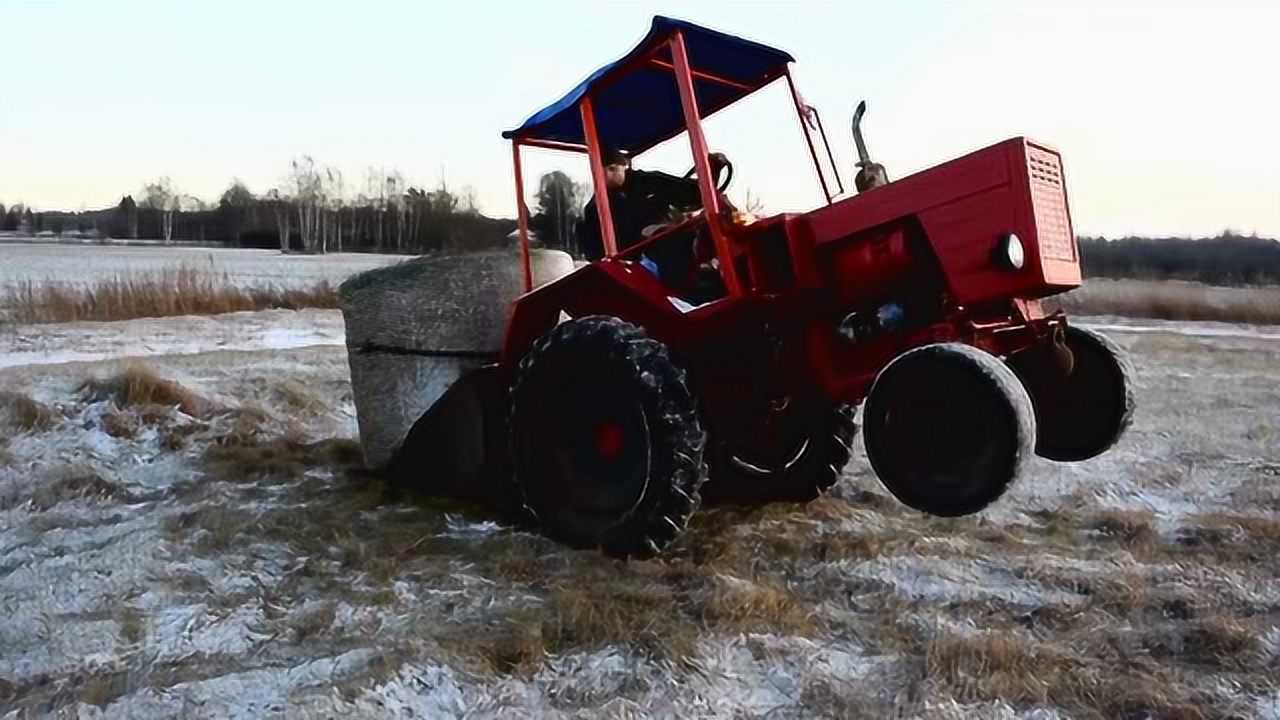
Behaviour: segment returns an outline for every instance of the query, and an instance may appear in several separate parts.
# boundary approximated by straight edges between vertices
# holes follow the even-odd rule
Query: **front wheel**
[[[1009,358],[1009,364],[1027,389],[1034,405],[1038,432],[1036,453],[1047,459],[1062,462],[1078,462],[1096,457],[1115,445],[1131,423],[1135,407],[1133,369],[1125,351],[1107,337],[1091,330],[1070,326],[1060,338],[1061,344],[1051,342],[1016,353]]]
[[[1015,375],[999,359],[970,345],[943,343],[920,347],[901,354],[879,373],[866,399],[863,420],[864,443],[871,465],[886,488],[904,504],[932,515],[951,517],[977,513],[1000,497],[1023,472],[1035,441],[1035,418],[1029,397]]]
[[[699,489],[706,475],[703,459],[705,435],[682,370],[672,362],[664,345],[646,336],[640,328],[613,317],[591,316],[565,321],[543,335],[522,361],[512,391],[510,428],[517,495],[533,521],[547,535],[574,548],[598,548],[615,557],[648,557],[660,553],[682,530],[699,503]]]

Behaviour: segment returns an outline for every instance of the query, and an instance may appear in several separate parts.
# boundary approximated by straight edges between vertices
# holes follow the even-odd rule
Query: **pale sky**
[[[1015,135],[1028,135],[1062,150],[1075,225],[1081,234],[1213,235],[1225,228],[1280,237],[1280,2],[1139,2],[1135,0],[1022,2],[535,2],[188,2],[0,0],[0,203],[70,210],[109,206],[157,176],[168,175],[179,189],[213,202],[235,176],[259,194],[282,182],[291,158],[305,153],[342,170],[352,193],[363,187],[366,167],[398,168],[410,182],[434,187],[443,173],[452,187],[473,186],[486,215],[515,216],[509,145],[500,135],[639,42],[655,13],[682,18],[787,50],[798,59],[793,71],[805,99],[819,108],[847,183],[854,155],[847,120],[860,98],[870,104],[865,129],[872,154],[896,178]],[[735,161],[737,172],[730,195],[739,202],[748,189],[771,210],[806,210],[822,200],[784,85],[777,84],[707,121],[708,141]],[[557,166],[585,181],[586,163],[575,157],[527,151],[527,184]],[[638,159],[637,165],[683,171],[690,160],[682,137]]]

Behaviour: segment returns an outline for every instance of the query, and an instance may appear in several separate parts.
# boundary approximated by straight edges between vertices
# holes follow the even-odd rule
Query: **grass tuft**
[[[544,608],[541,632],[546,649],[552,654],[581,649],[593,650],[612,645],[631,646],[657,656],[675,659],[692,656],[700,629],[680,608],[675,595],[668,586],[658,583],[606,583],[598,586],[577,585],[556,587],[552,590]]]
[[[1264,562],[1280,553],[1280,521],[1273,517],[1251,516],[1220,512],[1198,515],[1190,519],[1190,524],[1179,529],[1176,538],[1178,548],[1183,556],[1200,555],[1222,562],[1237,562],[1252,566],[1260,562]]]
[[[47,430],[55,424],[56,418],[54,411],[47,406],[21,393],[0,391],[0,428],[12,428],[20,431],[31,432]]]
[[[346,439],[327,439],[310,443],[291,437],[262,438],[256,426],[251,434],[244,428],[236,429],[221,442],[209,446],[204,453],[203,459],[206,469],[211,476],[226,480],[243,481],[268,476],[289,480],[301,478],[309,468],[325,467],[337,470],[360,468],[364,457],[357,441]]]
[[[1057,649],[1012,632],[995,630],[966,634],[945,632],[931,642],[925,656],[928,676],[946,687],[959,701],[970,702],[996,698],[1019,704],[1042,703],[1049,701],[1054,689],[1052,683],[1075,666],[1073,661]]]
[[[797,601],[794,595],[778,584],[768,580],[750,581],[720,574],[707,595],[704,605],[704,619],[711,625],[747,629],[758,626],[764,626],[794,634],[808,634],[814,627],[812,616]]]
[[[1085,527],[1094,531],[1109,539],[1117,541],[1131,549],[1148,549],[1158,541],[1158,534],[1154,526],[1154,515],[1148,511],[1120,510],[1103,510],[1095,514],[1085,523]]]
[[[1224,670],[1244,671],[1265,669],[1265,649],[1257,631],[1240,620],[1222,615],[1216,615],[1189,623],[1182,623],[1149,633],[1143,643],[1153,657],[1177,660],[1184,663]]]
[[[106,501],[131,501],[135,498],[122,487],[102,477],[91,468],[79,465],[67,465],[48,469],[42,472],[28,496],[0,495],[0,511],[28,503],[33,510],[47,511],[63,502],[79,499]]]
[[[155,405],[175,407],[191,417],[207,417],[215,411],[213,403],[174,381],[165,379],[144,365],[129,363],[117,374],[105,379],[91,378],[83,382],[78,390],[89,402],[112,401],[122,408]]]

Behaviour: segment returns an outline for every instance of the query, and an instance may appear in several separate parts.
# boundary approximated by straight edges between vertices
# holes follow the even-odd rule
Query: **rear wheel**
[[[851,456],[853,440],[857,429],[854,407],[845,404],[812,406],[794,398],[788,398],[761,412],[761,416],[739,425],[732,439],[713,440],[709,453],[710,477],[703,490],[705,504],[746,504],[784,501],[806,502],[821,496],[836,484]]]
[[[1035,410],[1037,426],[1036,453],[1047,459],[1066,462],[1087,460],[1103,453],[1116,443],[1131,423],[1135,406],[1132,366],[1124,350],[1102,334],[1078,327],[1068,327],[1061,339],[1069,353],[1062,353],[1055,343],[1047,343],[1012,355],[1008,362],[1028,391]]]
[[[613,317],[592,316],[562,322],[541,338],[522,361],[512,389],[511,437],[517,494],[531,518],[543,533],[574,548],[599,548],[609,555],[647,557],[658,553],[680,533],[699,502],[699,488],[705,477],[703,458],[705,436],[682,371],[672,362],[664,345],[648,337],[637,327]]]
[[[1022,473],[1035,441],[1035,420],[1030,399],[1015,375],[995,357],[969,345],[946,343],[920,347],[900,355],[879,373],[864,404],[863,429],[867,455],[880,480],[893,495],[910,507],[938,516],[959,516],[978,512],[999,498]]]

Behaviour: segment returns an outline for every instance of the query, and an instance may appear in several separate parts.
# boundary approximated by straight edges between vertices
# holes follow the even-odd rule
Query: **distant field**
[[[252,289],[267,297],[283,291],[303,291],[327,298],[332,288],[352,274],[404,261],[410,256],[357,253],[335,253],[324,255],[284,255],[274,250],[175,247],[0,243],[0,309],[29,303],[65,306],[79,301],[65,297],[65,292],[119,295],[120,284],[130,284],[140,291],[174,284],[179,271],[197,273],[186,277],[188,288],[199,286],[207,300],[193,304],[208,311],[192,310],[193,303],[170,304],[185,313],[208,314],[222,308],[238,310],[293,306],[285,302],[228,302],[221,286],[230,291]],[[1118,280],[1092,277],[1078,290],[1046,300],[1048,308],[1061,307],[1072,315],[1107,316],[1280,325],[1280,287],[1219,287],[1184,281]],[[148,316],[130,313],[105,318],[100,309],[94,313],[81,312],[61,313],[49,320],[82,319],[106,320]],[[40,288],[53,288],[57,297],[38,297]],[[309,307],[331,307],[332,303],[302,303]],[[174,314],[159,308],[153,315]]]
[[[292,288],[305,288],[326,280],[335,285],[354,273],[403,261],[408,256],[359,253],[335,253],[324,255],[285,255],[276,250],[212,248],[76,245],[0,243],[0,289],[28,281],[44,284],[79,285],[112,279],[118,276],[152,273],[186,267],[218,275],[224,274],[240,287],[268,285]]]
[[[1052,307],[1060,307],[1070,314],[1083,315],[1104,315],[1179,320],[1231,322],[1258,324],[1280,324],[1280,287],[1221,287],[1182,281],[1119,280],[1097,278],[1087,280],[1081,288],[1061,296],[1049,299],[1046,304]]]

